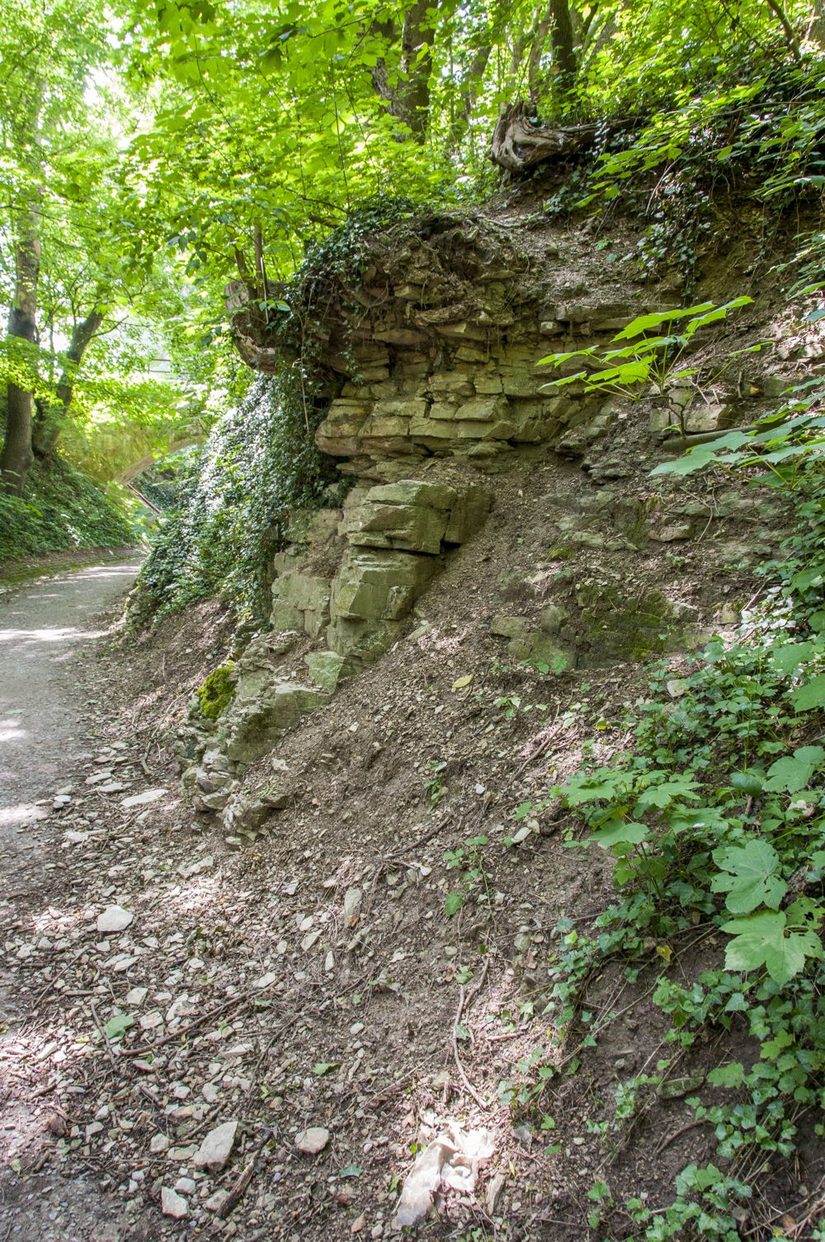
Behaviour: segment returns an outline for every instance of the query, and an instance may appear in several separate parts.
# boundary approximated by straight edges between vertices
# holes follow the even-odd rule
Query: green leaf
[[[455,916],[462,908],[464,904],[464,897],[462,893],[457,891],[451,891],[446,896],[444,905],[445,913],[448,918]]]
[[[751,772],[743,771],[731,773],[730,780],[731,788],[752,797],[759,796],[763,789],[763,779],[757,772]]]
[[[364,1169],[356,1164],[350,1164],[339,1170],[339,1177],[343,1179],[356,1179],[361,1177]]]
[[[786,675],[793,673],[801,664],[811,659],[819,646],[812,641],[806,641],[797,643],[784,644],[773,647],[770,652],[773,663]]]
[[[716,460],[715,455],[704,447],[701,449],[693,450],[673,461],[661,463],[650,472],[652,476],[672,474],[681,476],[693,473],[704,468]]]
[[[752,303],[753,299],[746,295],[741,295],[722,305],[691,319],[686,328],[686,336],[691,337],[703,327],[726,318],[730,311]]]
[[[711,1085],[719,1087],[734,1088],[741,1086],[744,1082],[745,1074],[744,1067],[741,1062],[730,1062],[724,1065],[714,1068],[707,1074],[707,1080]]]
[[[768,770],[768,779],[765,784],[765,789],[775,792],[785,791],[793,793],[805,788],[825,756],[825,749],[818,746],[798,748],[792,757],[788,756],[778,759]]]
[[[794,691],[791,695],[791,701],[798,712],[816,709],[825,705],[825,674],[820,674]]]
[[[713,309],[715,304],[710,301],[693,307],[661,312],[653,312],[639,316],[633,320],[614,336],[613,340],[629,340],[663,324],[696,315]]]
[[[109,1040],[113,1042],[122,1039],[125,1033],[135,1022],[134,1016],[130,1014],[117,1014],[106,1023],[103,1028],[104,1033]]]
[[[639,796],[636,807],[640,810],[644,810],[654,807],[661,809],[667,808],[671,803],[680,798],[689,801],[698,801],[698,795],[696,791],[697,783],[692,777],[676,775],[671,779],[650,787]]]
[[[782,986],[803,970],[807,958],[822,958],[823,952],[818,936],[811,930],[799,932],[788,930],[786,912],[763,911],[744,918],[735,919],[722,924],[722,930],[733,937],[726,951],[725,970],[748,972],[765,969],[774,982]]]
[[[325,1076],[337,1068],[339,1063],[321,1062],[317,1062],[313,1067],[312,1071],[313,1075],[320,1078]]]
[[[726,906],[733,914],[747,914],[763,904],[776,909],[785,893],[787,886],[776,874],[779,867],[779,858],[773,847],[767,842],[760,840],[752,840],[742,847],[729,847],[716,850],[712,858],[725,874],[716,874],[711,881],[711,892],[727,892]]]
[[[630,844],[635,845],[644,841],[649,834],[649,829],[645,824],[636,822],[626,822],[619,820],[611,823],[593,834],[591,839],[603,848],[607,849],[619,844]]]

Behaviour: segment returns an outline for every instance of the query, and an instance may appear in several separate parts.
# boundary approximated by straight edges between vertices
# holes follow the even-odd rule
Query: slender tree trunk
[[[792,25],[781,3],[777,0],[767,0],[768,6],[777,19],[783,30],[788,47],[795,60],[799,61],[801,58],[801,50]]]
[[[72,401],[76,374],[88,346],[103,322],[104,314],[102,310],[94,309],[82,320],[75,324],[69,346],[64,356],[61,373],[52,402],[36,402],[37,411],[32,432],[32,448],[35,456],[46,459],[53,456],[63,421],[67,415]]]
[[[432,48],[435,34],[433,26],[427,22],[428,14],[435,6],[428,0],[416,0],[405,16],[402,41],[404,71],[406,76],[399,94],[403,118],[418,142],[423,142],[426,136],[429,120],[430,92],[430,77],[432,69]]]
[[[806,37],[816,42],[823,51],[825,51],[825,0],[814,0],[812,7],[812,15],[807,28]]]
[[[17,239],[15,249],[15,293],[8,324],[8,335],[33,348],[36,338],[37,293],[40,263],[40,244],[38,236],[39,212],[34,208],[28,212]],[[20,496],[23,492],[26,476],[33,460],[32,439],[33,413],[33,395],[31,389],[12,382],[7,385],[7,409],[5,439],[0,460],[0,481],[4,490]]]
[[[432,13],[438,6],[439,0],[414,0],[405,15],[400,35],[401,46],[400,67],[403,76],[397,85],[391,84],[385,60],[380,60],[372,71],[373,84],[380,97],[386,101],[389,112],[404,122],[416,142],[424,143],[428,129],[430,101],[430,78],[432,70],[432,49],[435,33],[432,23]],[[391,44],[399,39],[399,30],[392,22],[376,22],[372,28],[374,33],[379,34]]]
[[[575,49],[572,17],[569,0],[551,0],[549,8],[552,22],[551,31],[551,45],[553,56],[555,93],[558,101],[562,106],[571,93],[575,85],[577,73],[577,61]]]

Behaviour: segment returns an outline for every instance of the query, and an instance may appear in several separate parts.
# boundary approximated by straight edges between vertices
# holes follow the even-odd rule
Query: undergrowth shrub
[[[28,474],[24,496],[20,498],[0,492],[0,563],[53,552],[127,545],[135,540],[138,531],[123,502],[114,492],[110,494],[58,456],[47,466],[36,461]]]
[[[708,1083],[729,1095],[723,1104],[705,1104],[696,1093],[689,1100],[698,1121],[708,1121],[716,1143],[716,1163],[682,1170],[671,1206],[654,1210],[640,1199],[627,1201],[622,1210],[646,1239],[704,1236],[737,1239],[752,1176],[769,1161],[794,1155],[803,1122],[825,1137],[825,955],[820,935],[825,909],[825,498],[825,474],[814,458],[800,468],[794,480],[798,522],[783,561],[764,567],[764,588],[745,616],[735,643],[713,639],[679,679],[663,667],[652,680],[650,696],[630,711],[622,724],[629,741],[607,768],[589,763],[549,796],[563,801],[587,832],[574,846],[599,847],[612,856],[618,897],[585,933],[570,919],[557,926],[562,946],[550,969],[553,991],[548,1010],[561,1037],[577,1045],[561,1062],[573,1072],[611,1017],[594,1019],[583,1002],[588,983],[616,960],[631,983],[646,966],[656,971],[651,998],[671,1023],[654,1073],[619,1085],[633,1106],[609,1123],[617,1130],[637,1118],[686,1053],[713,1029],[730,1032],[730,1055],[708,1075]],[[667,969],[685,942],[698,938],[718,947],[718,961],[694,978]]]

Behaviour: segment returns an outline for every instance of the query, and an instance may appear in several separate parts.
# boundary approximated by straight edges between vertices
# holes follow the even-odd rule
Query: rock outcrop
[[[639,407],[621,394],[595,392],[579,381],[556,387],[552,379],[574,373],[578,358],[554,371],[542,362],[546,355],[604,344],[634,316],[678,302],[666,285],[631,295],[601,268],[597,285],[583,238],[562,251],[488,217],[433,216],[387,228],[373,238],[356,272],[319,272],[293,321],[312,324],[318,448],[333,459],[350,490],[342,504],[293,514],[287,544],[272,561],[271,631],[252,640],[234,666],[235,694],[208,738],[202,760],[185,775],[199,810],[220,814],[232,835],[254,834],[270,813],[289,802],[288,779],[251,800],[237,786],[238,773],[271,750],[303,717],[328,703],[342,681],[375,662],[402,636],[414,606],[457,550],[481,530],[494,506],[497,479],[513,465],[563,458],[578,460],[602,491],[559,519],[556,555],[562,559],[582,549],[621,553],[652,542],[667,545],[692,537],[696,519],[671,505],[666,517],[604,487],[631,474],[637,464],[611,447],[613,433],[639,420]],[[539,614],[498,613],[489,628],[509,658],[560,676],[575,667],[661,652],[682,641],[686,623],[656,590],[626,591],[619,573],[604,569],[571,582],[562,603],[548,603]],[[673,434],[704,433],[732,425],[740,414],[732,394],[707,395],[682,383],[644,410],[652,445]],[[237,345],[248,364],[269,373],[300,351],[288,328],[269,326],[237,281],[230,291]],[[614,533],[608,538],[590,523],[609,504],[615,509]]]

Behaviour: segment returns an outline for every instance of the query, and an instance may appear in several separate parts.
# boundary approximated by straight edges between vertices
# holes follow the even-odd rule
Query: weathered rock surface
[[[194,1158],[194,1163],[196,1167],[204,1169],[211,1173],[221,1172],[229,1159],[235,1142],[238,1125],[237,1120],[230,1120],[216,1127],[205,1136]]]

